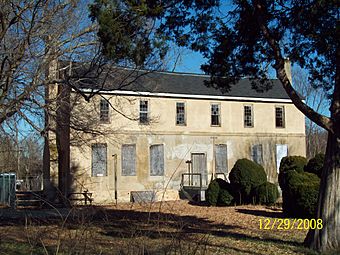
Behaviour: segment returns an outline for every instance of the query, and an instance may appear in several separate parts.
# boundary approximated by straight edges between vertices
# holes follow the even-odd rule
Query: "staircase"
[[[43,192],[41,191],[16,191],[16,208],[20,210],[21,209],[41,209],[43,205]]]

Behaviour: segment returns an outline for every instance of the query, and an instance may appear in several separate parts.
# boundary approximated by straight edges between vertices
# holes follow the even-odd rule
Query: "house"
[[[103,135],[90,133],[81,135],[81,141],[89,141],[80,145],[72,142],[75,131],[71,131],[70,161],[72,186],[75,191],[88,190],[93,193],[94,201],[98,203],[111,203],[115,201],[130,201],[132,192],[154,191],[158,199],[177,199],[182,179],[192,185],[207,186],[212,176],[227,178],[236,160],[243,158],[251,159],[264,166],[270,182],[277,183],[280,160],[287,155],[306,155],[305,139],[305,119],[286,94],[278,80],[272,80],[273,89],[262,93],[252,90],[249,79],[242,79],[228,92],[224,94],[213,88],[205,86],[204,81],[210,77],[204,75],[166,72],[150,72],[136,71],[127,73],[125,69],[121,69],[122,73],[116,72],[112,75],[120,80],[106,79],[103,83],[100,92],[95,95],[89,103],[79,97],[71,110],[71,116],[77,114],[92,122],[98,130],[106,130]],[[95,93],[97,87],[92,84],[81,86],[82,93]],[[51,164],[51,174],[57,180],[57,162]],[[122,80],[127,81],[124,86],[118,86]],[[189,172],[196,175],[182,175]]]

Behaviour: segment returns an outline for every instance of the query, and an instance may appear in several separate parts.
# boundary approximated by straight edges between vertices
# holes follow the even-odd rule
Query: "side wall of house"
[[[253,159],[252,146],[261,145],[263,164],[270,182],[277,183],[277,145],[287,146],[289,155],[306,155],[305,141],[305,124],[304,116],[295,108],[293,104],[280,101],[276,102],[229,101],[155,97],[137,97],[111,96],[106,97],[117,111],[110,110],[110,122],[99,124],[97,127],[113,131],[102,137],[92,136],[93,140],[83,138],[89,142],[80,146],[71,146],[71,173],[74,191],[88,190],[93,193],[94,201],[98,203],[109,203],[115,201],[114,193],[117,189],[118,201],[130,201],[131,191],[140,191],[151,190],[156,191],[158,199],[177,199],[182,175],[188,172],[187,160],[193,160],[196,154],[202,156],[207,175],[205,186],[209,182],[212,174],[216,168],[216,145],[226,145],[227,151],[225,174],[229,173],[237,159],[244,158]],[[107,170],[105,176],[93,176],[92,169],[92,144],[106,144],[106,164]],[[150,176],[150,149],[152,145],[163,145],[164,151],[164,176]],[[122,145],[135,145],[136,150],[135,163],[135,176],[124,176],[122,172]],[[138,122],[140,100],[148,100],[150,123],[146,125]],[[99,97],[94,99],[94,104],[81,103],[81,109],[85,112],[92,112],[92,118],[99,121]],[[176,125],[176,102],[185,102],[185,111],[186,125]],[[220,104],[220,126],[211,126],[211,104]],[[284,107],[284,128],[275,128],[275,106]],[[244,105],[250,105],[253,110],[253,127],[244,127]],[[115,176],[117,180],[117,185],[115,188]],[[98,106],[98,108],[93,109],[93,105]]]

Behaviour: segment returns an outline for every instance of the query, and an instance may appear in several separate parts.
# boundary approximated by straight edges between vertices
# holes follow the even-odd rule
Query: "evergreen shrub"
[[[215,206],[226,206],[231,204],[233,200],[233,196],[231,194],[231,189],[230,184],[225,181],[225,180],[218,178],[212,181],[211,181],[206,192],[206,200],[210,205]]]
[[[260,165],[250,160],[246,159],[240,159],[236,161],[236,162],[230,173],[229,177],[233,190],[235,193],[234,198],[238,204],[245,203],[249,203],[253,202],[252,190],[258,186],[266,182],[267,181],[267,177],[263,167]]]
[[[279,193],[277,185],[274,184],[269,182],[265,182],[254,189],[254,195],[256,199],[256,203],[259,204],[267,205],[271,205],[275,204],[279,196]]]
[[[320,179],[321,177],[321,175],[324,161],[325,157],[325,154],[319,153],[320,154],[316,154],[315,157],[310,159],[304,169],[306,173],[307,172],[316,174]]]

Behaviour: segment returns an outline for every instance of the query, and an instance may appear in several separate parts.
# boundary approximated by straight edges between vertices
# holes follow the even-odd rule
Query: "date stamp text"
[[[302,230],[317,229],[319,230],[323,228],[323,224],[322,219],[298,219],[280,218],[268,219],[270,218],[259,219],[259,229],[262,230],[271,230],[275,229],[280,230],[288,230],[293,229]]]

